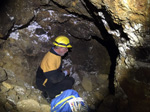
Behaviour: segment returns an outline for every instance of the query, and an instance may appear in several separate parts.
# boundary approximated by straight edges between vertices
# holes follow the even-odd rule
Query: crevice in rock
[[[98,14],[99,10],[88,1],[84,0],[83,1],[85,2],[83,3],[82,1],[83,5],[85,3],[85,5],[84,5],[91,16],[93,17],[94,21],[93,21],[97,27],[101,32],[102,36],[105,40],[110,39],[108,38],[112,35],[108,34],[108,33],[101,21],[101,19],[99,19],[98,15],[95,14]]]
[[[83,1],[85,2],[83,3],[82,1],[82,3],[85,7],[86,9],[94,20],[94,22],[97,27],[101,32],[102,35],[105,40],[113,38],[111,37],[113,36],[109,34],[106,29],[102,23],[102,21],[100,17],[98,16],[98,12],[103,12],[104,15],[107,22],[112,30],[117,30],[115,29],[119,30],[120,34],[121,34],[120,37],[122,37],[126,39],[126,40],[130,40],[129,39],[126,33],[123,32],[123,30],[122,26],[114,23],[110,14],[107,12],[105,7],[104,6],[100,9],[98,9],[92,4],[88,1],[84,0]]]
[[[7,15],[6,14],[6,10],[5,12],[6,6],[5,5],[10,1],[8,0],[0,0],[0,14],[3,14],[1,16]],[[13,27],[13,24],[10,29],[8,29],[6,36],[5,36],[2,38],[0,39],[7,40],[8,37]],[[0,23],[1,23],[1,22],[0,21]],[[2,28],[2,30],[3,30],[3,29]]]
[[[68,8],[65,6],[59,5],[58,3],[52,0],[50,1],[52,2],[59,7],[63,9]]]
[[[7,80],[8,79],[8,75],[5,69],[3,69],[3,73],[2,72],[1,74],[2,70],[0,72],[1,76],[3,74],[3,77],[0,77],[1,79],[0,78],[0,83],[2,83],[2,82]],[[1,69],[1,68],[0,67],[0,69]],[[0,89],[0,91],[1,91],[1,90]]]
[[[23,29],[29,26],[32,21],[34,20],[35,16],[29,21],[28,22],[28,23],[23,25],[20,27],[14,27],[15,24],[13,24],[13,25],[9,30],[6,36],[2,38],[5,40],[7,40],[12,32],[15,32],[16,30]]]
[[[109,77],[109,92],[114,95],[115,93],[114,81],[115,75],[114,77],[116,65],[116,60],[119,54],[119,51],[115,43],[115,41],[112,36],[112,35],[109,34],[102,23],[100,18],[96,15],[94,14],[97,13],[100,11],[104,12],[105,13],[107,12],[103,9],[104,10],[99,10],[94,7],[89,1],[84,0],[85,3],[88,11],[94,19],[95,20],[94,22],[97,27],[100,31],[102,35],[102,38],[105,40],[103,40],[98,37],[92,37],[95,39],[101,44],[106,47],[106,48],[108,51],[110,57],[111,63]],[[114,29],[118,28],[116,29],[120,28],[122,31],[122,27],[121,27],[118,25],[113,25],[113,26]],[[112,17],[108,16],[106,16],[110,19]],[[111,21],[113,20],[109,20]],[[110,22],[112,23],[114,22]],[[126,37],[128,36],[124,36]],[[127,39],[129,38],[125,38]]]
[[[62,9],[63,9],[70,14],[72,14],[76,16],[85,20],[87,20],[91,22],[93,22],[94,19],[91,17],[91,18],[84,15],[81,15],[75,12],[70,12],[72,11],[67,10],[67,7],[60,5],[56,2],[52,0],[50,1],[52,2],[58,7]],[[46,4],[45,6],[47,6]]]
[[[20,27],[16,28],[13,26],[16,24],[13,24],[13,25],[8,31],[7,35],[0,39],[7,40],[8,39],[11,33],[17,31],[15,30],[23,29],[30,25],[30,23],[34,20],[34,16],[28,23]]]
[[[113,39],[105,41],[99,38],[99,37],[93,36],[95,37],[91,37],[96,40],[106,48],[110,57],[111,63],[109,77],[108,76],[109,80],[109,91],[111,94],[115,94],[114,80],[115,76],[114,77],[116,65],[116,60],[119,54],[119,52],[117,46],[116,47],[115,43]]]
[[[34,20],[35,16],[32,17],[34,18],[30,18],[32,19],[28,21],[27,24],[22,25],[24,26],[19,27],[14,30],[13,31],[13,32],[18,29],[23,29],[29,26],[32,21]]]
[[[14,32],[12,30],[14,26],[14,24],[8,31],[7,35],[2,38],[3,40],[7,40],[8,39],[11,32]]]
[[[100,11],[101,13],[102,11],[105,17],[105,19],[109,25],[111,31],[112,30],[117,30],[115,29],[119,30],[120,34],[120,37],[124,38],[127,42],[129,39],[126,33],[123,32],[123,27],[121,25],[114,23],[112,18],[110,14],[107,12],[105,7],[103,7]],[[98,12],[97,11],[97,13],[98,13]]]

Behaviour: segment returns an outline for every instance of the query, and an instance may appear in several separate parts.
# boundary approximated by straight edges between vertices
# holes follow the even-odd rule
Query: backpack
[[[68,90],[63,91],[61,94],[56,96],[51,102],[51,112],[88,112],[88,109],[83,99],[79,96],[78,92],[76,92],[76,91],[72,89],[68,89]]]

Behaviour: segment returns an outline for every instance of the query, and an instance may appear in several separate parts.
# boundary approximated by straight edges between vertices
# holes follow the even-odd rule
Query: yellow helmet
[[[55,46],[63,47],[72,48],[72,47],[69,40],[66,36],[58,36],[53,43]]]

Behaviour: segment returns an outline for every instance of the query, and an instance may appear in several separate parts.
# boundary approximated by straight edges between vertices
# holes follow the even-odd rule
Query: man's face
[[[60,47],[59,50],[59,54],[60,56],[64,56],[66,52],[67,53],[68,52],[68,48],[66,47]]]

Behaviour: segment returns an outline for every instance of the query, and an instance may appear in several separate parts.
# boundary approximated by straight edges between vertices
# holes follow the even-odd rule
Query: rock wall
[[[118,30],[120,29],[115,29],[111,30],[111,26],[110,25],[105,22],[107,22],[107,18],[100,12],[99,14],[101,17],[106,29],[107,29],[108,33],[112,34],[114,39],[115,39],[117,45],[120,53],[119,57],[117,58],[118,64],[117,63],[115,74],[117,83],[116,84],[116,92],[121,87],[123,91],[123,92],[126,96],[128,101],[124,100],[124,103],[127,102],[129,103],[127,105],[129,110],[123,110],[126,111],[136,112],[147,111],[147,112],[150,110],[148,106],[149,95],[149,75],[148,77],[149,71],[149,41],[148,37],[150,36],[149,24],[150,19],[149,15],[150,7],[149,0],[141,1],[143,0],[134,1],[128,0],[124,1],[120,0],[108,1],[104,0],[103,2],[102,0],[102,5],[104,5],[106,9],[111,15],[114,22],[122,26],[123,30],[123,32],[127,35],[122,35],[124,34]],[[91,0],[96,7],[100,7],[96,0]]]
[[[5,12],[10,13],[9,19],[14,18],[10,23],[14,25],[8,28],[6,26],[6,36],[4,30],[1,30],[2,40],[0,40],[1,49],[0,52],[1,61],[0,62],[1,72],[0,76],[3,78],[0,81],[2,82],[0,86],[1,88],[0,94],[2,100],[0,108],[4,111],[20,111],[18,112],[27,111],[34,111],[39,112],[45,111],[50,111],[50,105],[45,101],[41,95],[41,91],[36,89],[35,80],[36,71],[44,55],[52,46],[52,42],[56,36],[61,35],[65,35],[70,38],[73,48],[63,60],[63,68],[71,65],[73,67],[72,76],[76,81],[74,89],[78,91],[80,95],[84,98],[90,107],[94,109],[98,103],[104,99],[104,97],[108,95],[108,80],[107,80],[111,62],[106,48],[97,41],[91,38],[93,36],[97,36],[101,38],[101,34],[93,22],[73,14],[69,14],[66,10],[55,6],[50,7],[44,6],[43,1],[40,6],[36,3],[29,1],[25,1],[23,2],[15,1],[19,4],[24,3],[21,5],[25,6],[26,2],[31,2],[31,6],[29,8],[33,10],[25,13],[27,13],[27,15],[21,14],[21,16],[19,16],[18,8],[14,9],[15,13],[8,12],[5,9]],[[9,3],[8,0],[5,6],[10,8],[17,5]],[[96,83],[92,84],[92,80],[95,80]],[[9,7],[8,3],[14,6]],[[31,18],[27,19],[26,16],[30,16]],[[5,17],[0,19],[5,21]],[[20,23],[15,22],[20,19]],[[46,110],[41,109],[46,106]],[[26,18],[23,20],[27,22],[25,22],[20,18]],[[21,10],[25,10],[23,6]],[[101,60],[97,59],[98,56]],[[26,10],[29,10],[27,6]],[[33,14],[32,18],[31,16],[31,14]],[[10,29],[9,32],[7,29]],[[14,88],[18,88],[17,90]]]
[[[49,49],[55,37],[62,34],[67,36],[71,39],[73,46],[77,46],[69,54],[65,59],[64,63],[64,67],[70,65],[74,65],[76,69],[72,74],[76,81],[75,88],[88,103],[93,108],[98,108],[97,111],[113,112],[142,112],[140,111],[148,112],[150,111],[149,104],[150,97],[149,90],[149,82],[150,78],[149,76],[150,58],[149,53],[150,19],[149,15],[150,11],[150,0],[88,0],[90,1],[84,0],[41,0],[37,1],[29,0],[24,1],[20,0],[11,1],[7,0],[0,0],[0,38],[4,40],[0,40],[0,68],[1,86],[1,99],[6,92],[8,95],[10,90],[16,93],[16,87],[9,88],[6,85],[12,84],[21,87],[25,83],[16,83],[21,81],[26,82],[30,85],[30,87],[34,86],[35,76],[35,72],[43,56]],[[24,104],[27,102],[35,102],[36,107],[40,110],[39,104],[39,100],[30,99],[30,98],[19,100],[17,94],[17,103],[10,103],[9,95],[4,97],[1,103],[2,104],[1,108],[5,111],[8,109],[13,110],[13,106],[17,104],[17,110],[19,111],[28,110],[20,108],[20,105]],[[106,96],[109,94],[108,87],[112,88],[115,87],[115,95]],[[33,94],[38,97],[34,91],[33,89]],[[94,79],[97,83],[92,83]],[[38,109],[33,111],[39,111]],[[81,60],[77,59],[81,58]]]

